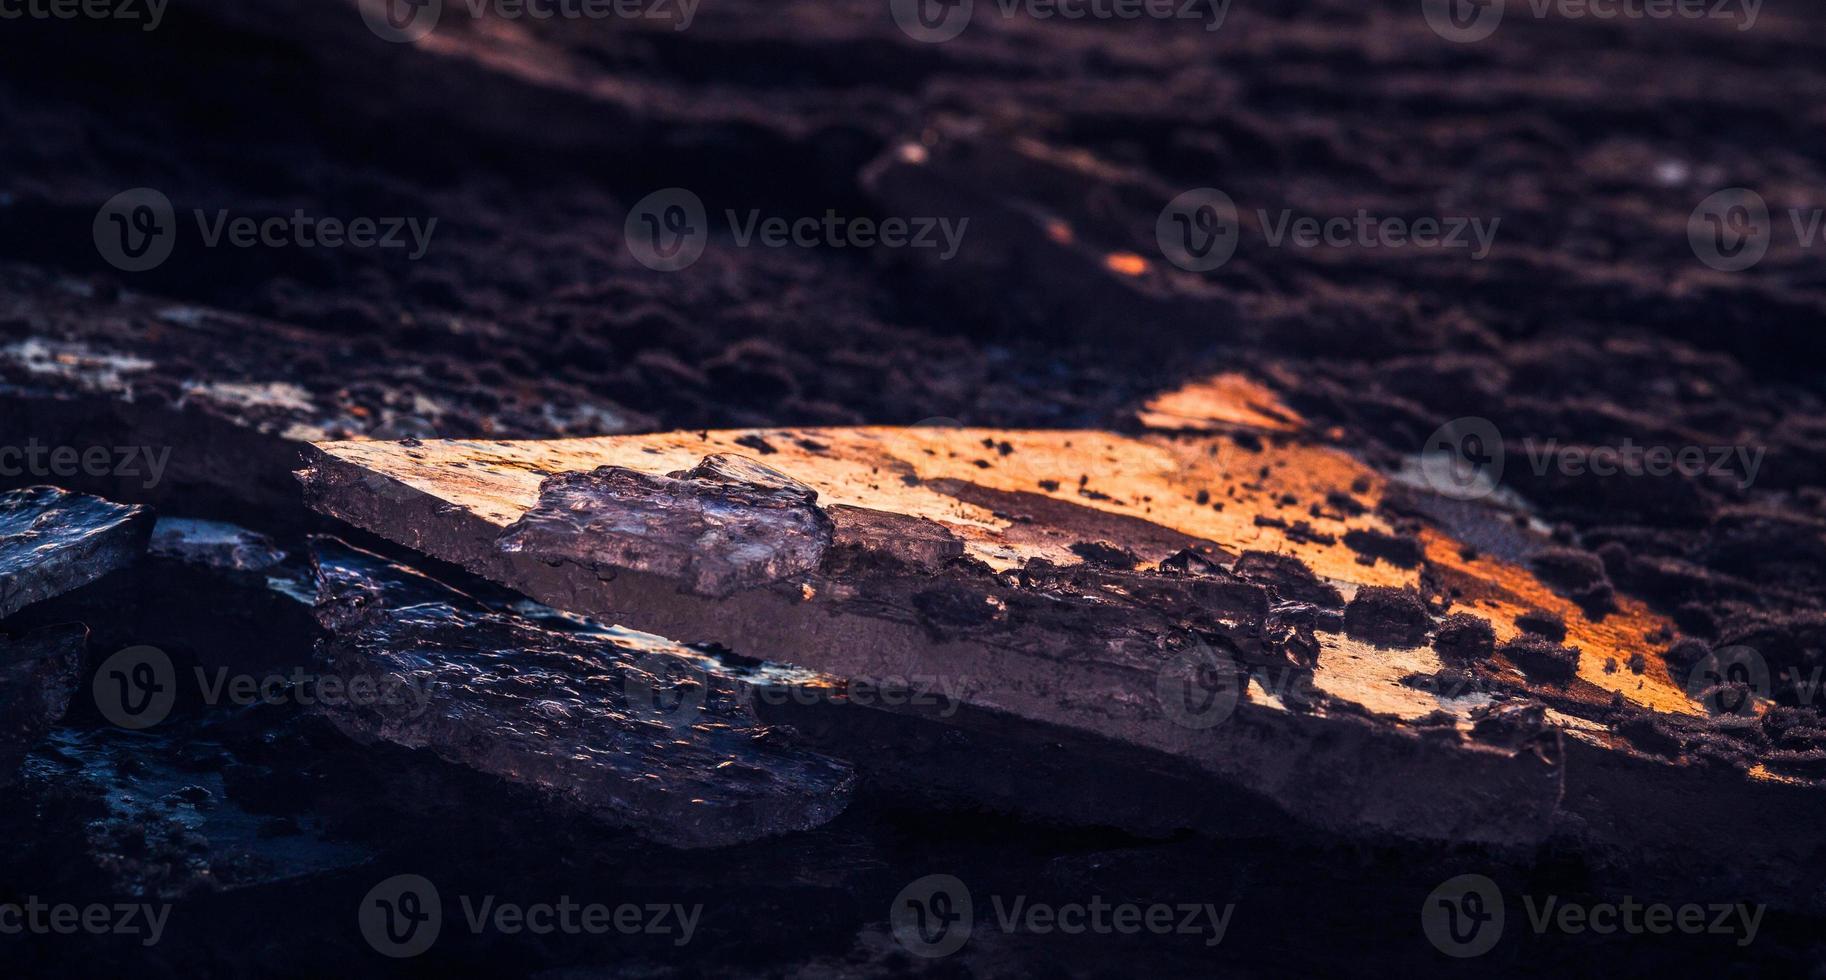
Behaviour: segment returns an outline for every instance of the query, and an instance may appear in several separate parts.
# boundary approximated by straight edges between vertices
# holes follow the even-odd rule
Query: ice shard
[[[1468,718],[1422,723],[1430,713],[1469,707],[1399,683],[1404,675],[1439,666],[1430,648],[1399,652],[1404,665],[1360,657],[1344,635],[1323,632],[1340,617],[1299,598],[1367,584],[1414,585],[1417,570],[1361,564],[1347,546],[1260,522],[1290,493],[1313,500],[1350,486],[1365,468],[1331,451],[1286,445],[1278,455],[1244,450],[1218,438],[918,427],[688,432],[545,442],[342,443],[318,445],[302,478],[313,507],[564,609],[681,640],[714,642],[745,655],[816,670],[863,689],[938,687],[963,710],[937,720],[1002,753],[1016,741],[1100,740],[1105,759],[1143,754],[1175,779],[1218,782],[1334,831],[1531,844],[1549,836],[1560,792],[1558,757],[1477,743]],[[1237,556],[1250,549],[1274,550],[1304,564],[1306,589]],[[1393,532],[1366,504],[1333,523]],[[704,512],[746,523],[743,536],[712,532]],[[726,504],[727,485],[780,505]],[[1592,685],[1572,694],[1606,706],[1611,694]],[[691,568],[745,568],[744,576],[694,574]],[[660,513],[685,516],[643,534]]]
[[[77,589],[137,560],[144,553],[153,522],[151,511],[43,485],[0,494],[0,619],[28,605]]]
[[[789,730],[759,723],[742,683],[697,658],[649,649],[586,631],[558,629],[489,605],[445,584],[330,538],[313,542],[319,584],[318,619],[329,634],[319,649],[326,675],[338,679],[342,695],[318,697],[323,713],[350,737],[425,750],[449,762],[540,789],[558,802],[658,842],[679,847],[727,845],[821,825],[843,812],[854,778],[847,764],[796,746]]]

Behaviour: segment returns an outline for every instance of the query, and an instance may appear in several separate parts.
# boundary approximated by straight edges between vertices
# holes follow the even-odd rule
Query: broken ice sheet
[[[676,657],[578,632],[552,630],[488,605],[433,579],[327,537],[312,541],[319,586],[317,616],[330,635],[319,648],[326,672],[349,682],[370,678],[379,695],[322,700],[321,711],[341,730],[360,741],[380,740],[429,751],[444,760],[541,789],[554,798],[653,840],[678,847],[725,845],[821,825],[843,812],[854,778],[847,764],[792,746],[788,732],[758,723],[738,681],[691,658]]]
[[[0,619],[24,607],[78,588],[137,560],[145,550],[152,523],[151,513],[144,508],[118,504],[96,497],[68,492],[54,487],[42,486],[0,493]]]
[[[160,517],[153,528],[149,549],[153,555],[226,571],[258,572],[273,568],[285,559],[286,554],[265,536],[225,522],[184,518]]]

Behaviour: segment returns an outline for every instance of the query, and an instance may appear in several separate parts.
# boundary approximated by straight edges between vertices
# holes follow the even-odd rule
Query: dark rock
[[[930,572],[965,554],[964,543],[945,526],[930,519],[847,505],[834,505],[825,510],[834,525],[833,547],[856,549],[860,556],[871,558],[885,557],[915,568]]]
[[[23,755],[63,717],[77,688],[89,632],[84,626],[72,624],[42,628],[18,637],[0,637],[0,785],[9,780]]]
[[[1224,576],[1229,574],[1218,563],[1208,556],[1188,548],[1179,551],[1161,560],[1156,568],[1163,574],[1182,576]]]
[[[1652,713],[1644,712],[1632,716],[1616,725],[1616,731],[1637,748],[1643,751],[1669,757],[1678,757],[1682,751],[1682,743],[1673,730],[1661,717]]]
[[[1691,637],[1681,637],[1672,644],[1663,655],[1671,666],[1680,670],[1689,670],[1712,654],[1711,646],[1702,640]]]
[[[1242,578],[1266,585],[1278,598],[1311,603],[1317,606],[1336,609],[1344,606],[1344,600],[1337,588],[1322,580],[1296,556],[1252,550],[1243,552],[1232,568],[1233,573]]]
[[[1564,640],[1567,632],[1565,622],[1560,616],[1540,610],[1530,610],[1517,616],[1514,620],[1516,627],[1528,633],[1540,636],[1557,643]]]
[[[1445,619],[1434,632],[1433,647],[1444,659],[1461,663],[1473,663],[1489,659],[1495,649],[1495,631],[1486,619],[1466,613],[1455,613]]]
[[[1125,549],[1103,541],[1076,542],[1070,546],[1070,550],[1088,563],[1097,566],[1127,570],[1133,569],[1141,560],[1132,550]]]
[[[1578,648],[1566,648],[1537,636],[1523,634],[1502,645],[1498,650],[1531,678],[1558,684],[1566,684],[1576,678],[1580,654]]]
[[[1532,701],[1485,706],[1474,709],[1471,713],[1473,735],[1479,740],[1493,744],[1516,747],[1551,736],[1551,730],[1546,722],[1544,705]]]
[[[1419,593],[1412,590],[1377,586],[1365,586],[1360,588],[1345,609],[1346,632],[1353,638],[1366,641],[1378,646],[1399,647],[1417,647],[1424,639],[1431,623],[1427,608]]]
[[[1409,568],[1416,567],[1425,556],[1419,541],[1413,537],[1392,535],[1374,529],[1353,529],[1345,534],[1343,538],[1345,545],[1362,556],[1387,561],[1399,567]]]
[[[1614,589],[1607,576],[1604,562],[1599,556],[1580,550],[1568,548],[1548,548],[1529,557],[1528,566],[1551,588],[1574,601],[1589,613],[1596,614],[1614,608]]]

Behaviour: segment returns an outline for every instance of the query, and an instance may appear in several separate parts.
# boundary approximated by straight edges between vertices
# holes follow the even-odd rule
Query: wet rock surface
[[[9,616],[22,608],[85,585],[137,560],[145,549],[153,518],[147,510],[44,486],[0,494],[0,619]]]
[[[318,618],[330,635],[322,649],[328,675],[341,679],[349,696],[323,702],[323,712],[339,728],[361,741],[383,741],[429,752],[450,762],[538,788],[556,800],[663,843],[679,846],[725,845],[820,826],[843,812],[854,777],[844,763],[792,746],[790,733],[760,724],[733,679],[668,654],[640,654],[610,641],[553,631],[494,610],[418,574],[332,540],[318,540],[312,552],[319,579]]]

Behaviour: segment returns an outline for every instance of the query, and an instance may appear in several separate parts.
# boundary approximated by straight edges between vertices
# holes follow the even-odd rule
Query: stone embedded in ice
[[[323,700],[321,711],[350,737],[427,750],[444,760],[543,790],[550,796],[661,843],[684,847],[730,844],[821,825],[845,809],[854,777],[846,764],[794,746],[787,731],[760,724],[739,680],[692,657],[675,656],[589,633],[552,629],[334,539],[318,538],[312,544],[319,580],[318,618],[331,635],[319,646],[326,673],[372,686],[373,696]]]
[[[81,587],[137,560],[145,550],[153,520],[150,511],[44,485],[0,494],[0,619],[26,606]]]
[[[832,520],[816,506],[816,492],[787,476],[737,454],[714,454],[689,470],[661,476],[613,466],[549,477],[541,484],[539,503],[500,535],[500,549],[554,562],[565,561],[639,571],[681,580],[691,593],[719,597],[815,569],[832,541]]]

